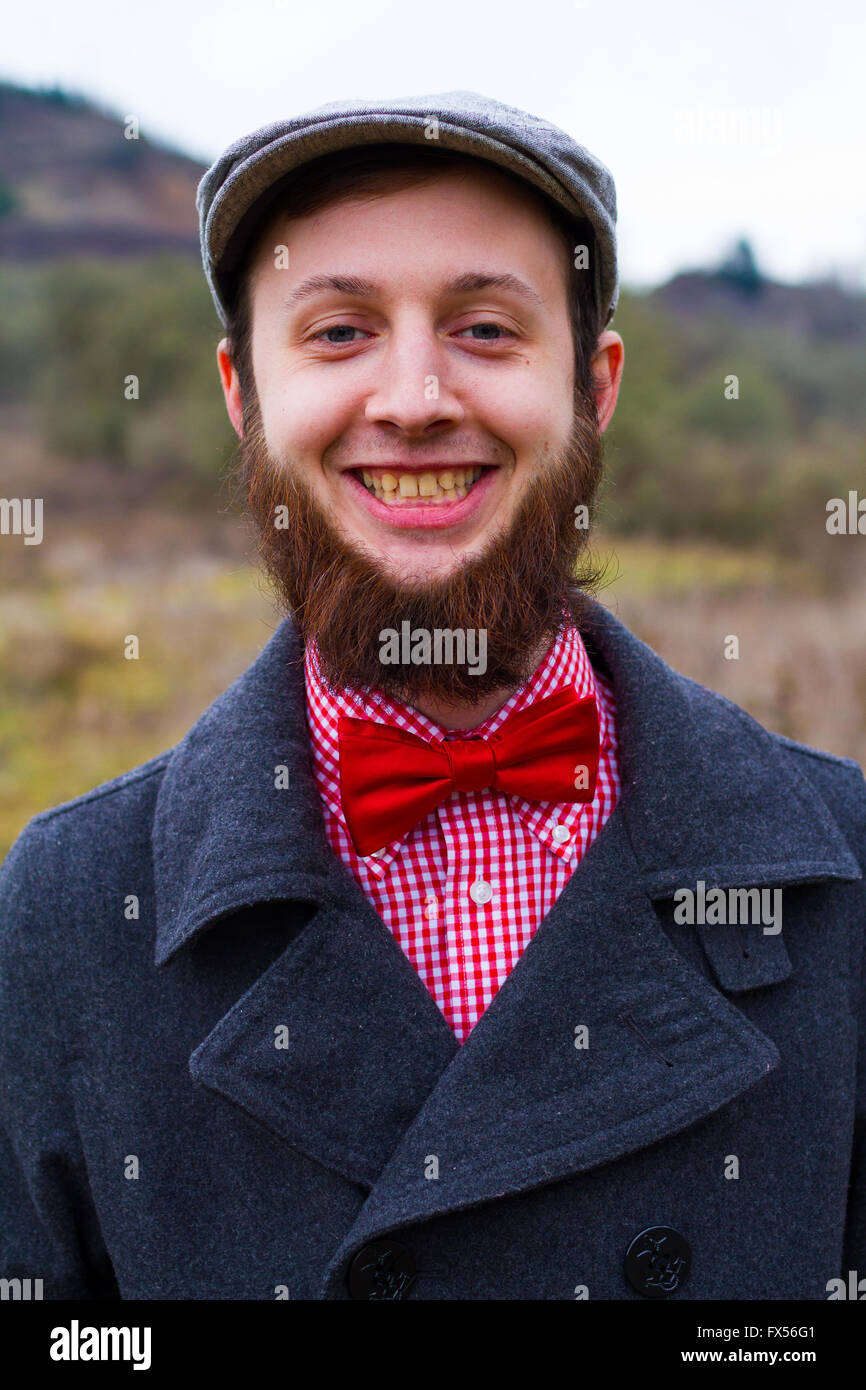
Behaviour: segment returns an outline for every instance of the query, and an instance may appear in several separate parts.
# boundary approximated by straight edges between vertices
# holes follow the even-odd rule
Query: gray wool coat
[[[866,1007],[863,984],[866,913],[866,784],[860,766],[769,733],[740,708],[674,671],[599,603],[583,633],[591,659],[615,684],[621,744],[622,798],[500,991],[461,1048],[403,952],[327,843],[308,751],[300,635],[286,618],[249,669],[218,698],[174,749],[27,824],[0,870],[0,1278],[41,1279],[44,1298],[205,1300],[490,1299],[827,1299],[831,1280],[866,1274]],[[674,894],[695,885],[781,889],[782,929],[680,923]]]

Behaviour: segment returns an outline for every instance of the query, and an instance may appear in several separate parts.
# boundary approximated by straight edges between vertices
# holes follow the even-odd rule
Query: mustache
[[[301,470],[271,456],[258,410],[252,410],[238,447],[232,476],[237,495],[257,534],[259,558],[284,608],[291,612],[305,640],[315,642],[321,676],[332,691],[347,687],[372,689],[409,703],[425,695],[447,703],[472,703],[501,690],[513,689],[532,674],[540,642],[551,643],[567,621],[579,626],[589,598],[599,591],[607,573],[607,562],[598,563],[587,548],[603,466],[594,402],[577,398],[569,439],[558,454],[539,460],[509,523],[500,524],[480,553],[461,558],[446,576],[432,578],[419,570],[395,580],[364,544],[348,538],[331,519]],[[484,671],[464,665],[382,665],[382,631],[402,629],[407,622],[411,631],[485,632],[486,664]],[[577,506],[585,506],[590,523],[582,528],[574,523]]]

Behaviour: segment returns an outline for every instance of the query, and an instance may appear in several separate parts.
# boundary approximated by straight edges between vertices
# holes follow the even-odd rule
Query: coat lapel
[[[769,886],[861,878],[860,867],[827,809],[771,736],[746,714],[672,670],[598,603],[581,629],[591,658],[613,681],[617,699],[622,791],[619,804],[462,1049],[398,944],[327,844],[310,759],[305,717],[301,642],[292,622],[285,620],[252,667],[206,712],[171,756],[160,793],[154,828],[158,966],[220,918],[274,898],[313,905],[310,922],[194,1050],[189,1067],[197,1081],[227,1096],[292,1145],[367,1189],[367,1199],[328,1271],[323,1292],[335,1292],[346,1259],[364,1243],[402,1225],[585,1171],[690,1126],[760,1081],[779,1062],[776,1047],[730,1000],[687,963],[661,927],[654,904],[684,886]],[[747,953],[708,931],[704,943],[720,984],[734,991],[783,981],[792,971],[782,938],[753,929]],[[279,767],[289,769],[289,788],[277,790]],[[284,1025],[287,1047],[275,1047],[275,1028]],[[588,1029],[588,1047],[574,1046],[580,1028]],[[809,816],[791,816],[791,805],[809,806]]]
[[[294,1147],[369,1190],[460,1046],[412,965],[358,889],[362,902],[320,909],[311,923],[204,1039],[190,1056],[190,1072],[196,1080],[228,1097]],[[284,1030],[277,1048],[275,1029]]]
[[[285,621],[252,666],[209,708],[172,754],[158,797],[153,836],[157,913],[155,961],[161,967],[220,919],[236,913],[239,933],[254,905],[275,900],[313,905],[311,920],[193,1051],[188,1064],[193,1078],[241,1105],[250,1115],[302,1151],[359,1184],[371,1187],[422,1103],[460,1046],[404,952],[327,843],[307,737],[302,646],[295,626]]]

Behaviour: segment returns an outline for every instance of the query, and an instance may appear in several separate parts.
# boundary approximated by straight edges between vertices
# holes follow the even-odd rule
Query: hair
[[[235,233],[246,243],[238,265],[231,273],[222,275],[221,286],[227,310],[226,335],[229,353],[238,376],[245,408],[255,395],[252,362],[252,323],[249,267],[267,226],[279,214],[290,217],[309,215],[336,200],[369,197],[430,181],[443,172],[457,171],[474,172],[479,162],[495,169],[500,167],[466,153],[434,147],[384,143],[321,155],[276,182],[247,215]],[[586,245],[590,268],[596,263],[593,227],[587,219],[570,217],[564,210],[524,180],[502,168],[498,171],[518,186],[522,196],[533,198],[560,238],[569,268],[569,314],[575,359],[575,388],[592,401],[591,362],[601,329],[590,270],[574,268],[574,245]]]

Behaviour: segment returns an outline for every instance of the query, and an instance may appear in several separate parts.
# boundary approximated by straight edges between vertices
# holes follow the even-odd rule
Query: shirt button
[[[558,844],[563,844],[571,838],[568,828],[565,825],[559,824],[553,828],[553,838]]]
[[[478,879],[470,887],[469,892],[472,899],[477,903],[482,905],[488,903],[493,896],[493,890],[490,884],[483,880]]]

